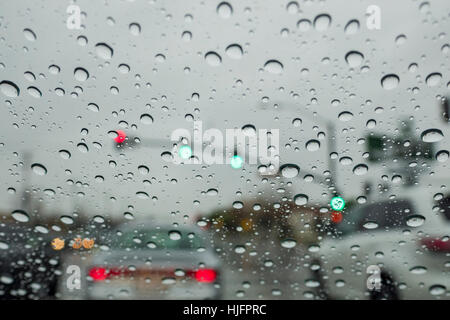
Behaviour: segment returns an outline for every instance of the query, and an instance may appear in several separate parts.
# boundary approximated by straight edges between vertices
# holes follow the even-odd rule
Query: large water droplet
[[[351,51],[346,54],[345,59],[348,65],[353,68],[358,67],[362,63],[364,58],[363,54],[357,51]]]
[[[147,114],[142,114],[140,118],[140,120],[143,124],[148,125],[153,123],[153,117],[151,115]]]
[[[289,248],[287,249],[293,248],[295,247],[297,243],[296,240],[292,239],[286,239],[281,242],[281,246],[285,248]]]
[[[307,150],[312,152],[316,151],[320,149],[320,142],[317,140],[309,140],[306,144],[305,146]]]
[[[351,35],[355,34],[359,31],[360,25],[359,21],[357,20],[350,20],[347,24],[344,29],[344,31],[347,35]]]
[[[446,150],[440,150],[442,151],[438,151],[436,155],[436,160],[439,162],[446,162],[449,158],[449,152]]]
[[[440,84],[442,78],[442,74],[440,73],[430,73],[426,78],[426,84],[430,87],[436,86]]]
[[[77,147],[79,151],[83,153],[87,153],[89,151],[88,146],[84,143],[80,143],[76,145],[78,146]]]
[[[1,82],[0,83],[0,91],[5,95],[8,97],[16,97],[19,95],[20,91],[17,85],[14,83],[10,81],[5,80]]]
[[[441,295],[445,293],[446,291],[446,287],[442,285],[434,285],[430,287],[429,291],[431,295]]]
[[[327,30],[329,27],[331,23],[331,17],[327,14],[323,14],[316,16],[316,18],[314,20],[314,26],[316,30],[321,32]]]
[[[25,211],[21,210],[16,210],[12,212],[11,215],[16,221],[23,222],[28,222],[30,219],[28,215]]]
[[[31,165],[31,168],[35,174],[43,176],[43,175],[47,174],[47,170],[43,165],[38,163],[35,163]]]
[[[241,46],[237,44],[232,44],[226,48],[226,52],[229,57],[233,59],[241,59],[243,54],[243,51]]]
[[[303,194],[298,194],[294,197],[294,201],[296,205],[306,205],[309,199],[307,195]]]
[[[107,60],[111,59],[113,55],[113,49],[108,45],[104,43],[97,43],[95,47],[96,54],[101,58]]]
[[[356,175],[363,175],[367,173],[368,171],[368,166],[364,164],[357,164],[353,169],[353,173]]]
[[[178,231],[174,230],[169,232],[169,238],[172,240],[180,240],[181,238],[181,233]]]
[[[84,69],[79,67],[74,70],[74,76],[77,81],[86,81],[89,77],[89,73]]]
[[[216,52],[211,51],[207,53],[206,52],[205,58],[206,62],[211,66],[215,66],[214,67],[221,65],[222,59]]]
[[[311,24],[310,20],[306,19],[301,19],[297,22],[297,26],[298,28],[301,32],[305,32],[309,30],[311,26]]]
[[[353,114],[351,112],[345,111],[343,112],[342,112],[338,115],[338,119],[341,121],[345,122],[349,121],[353,118]]]
[[[398,86],[400,79],[397,75],[393,74],[387,74],[389,75],[385,75],[381,80],[381,84],[384,89],[389,90],[395,89]]]
[[[141,26],[137,23],[131,23],[129,26],[129,30],[132,35],[134,36],[138,36],[140,34],[141,30]]]
[[[24,35],[27,40],[31,41],[35,41],[37,38],[35,33],[30,29],[27,28],[23,30]]]
[[[280,74],[283,70],[283,64],[276,60],[270,60],[265,63],[264,68],[267,72],[275,74]]]
[[[229,3],[225,2],[221,2],[217,7],[217,12],[220,17],[225,19],[230,18],[233,12],[232,6]]]
[[[370,229],[375,229],[379,226],[378,225],[376,222],[372,221],[367,221],[369,222],[364,223],[363,227],[366,229],[372,230]]]
[[[406,224],[411,227],[418,227],[424,224],[426,218],[420,215],[412,215],[407,218]]]
[[[441,130],[433,128],[432,129],[428,129],[422,132],[421,137],[422,141],[429,143],[432,143],[440,141],[444,138],[444,136]]]
[[[298,166],[294,164],[284,164],[280,169],[282,176],[286,178],[293,178],[297,176],[300,170]]]

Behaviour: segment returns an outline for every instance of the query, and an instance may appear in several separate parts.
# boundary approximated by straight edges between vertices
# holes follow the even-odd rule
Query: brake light
[[[105,268],[97,267],[95,267],[91,269],[90,268],[89,275],[94,281],[103,281],[108,278],[109,274],[109,270],[108,272]]]
[[[448,240],[445,241],[440,238],[424,238],[421,240],[421,244],[423,245],[431,251],[436,252],[450,252],[450,241]]]
[[[217,276],[217,272],[215,270],[211,269],[200,269],[195,272],[195,279],[199,282],[210,283],[216,280]]]

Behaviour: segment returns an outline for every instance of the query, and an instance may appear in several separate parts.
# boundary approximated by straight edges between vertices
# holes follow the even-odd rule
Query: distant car
[[[344,215],[344,219],[333,236],[324,239],[320,244],[320,249],[313,257],[311,283],[315,284],[318,296],[322,298],[343,299],[450,299],[450,198],[439,195],[433,199],[433,195],[420,191],[411,190],[391,198],[381,198],[374,202],[357,207]],[[371,273],[376,271],[373,266],[379,267],[380,274],[372,278]],[[376,288],[375,283],[381,283],[380,287]]]
[[[121,226],[103,240],[97,243],[98,248],[86,253],[70,254],[64,258],[64,271],[70,265],[76,265],[80,267],[81,273],[80,289],[69,290],[67,286],[68,274],[63,274],[60,280],[58,297],[62,299],[217,299],[221,297],[222,289],[220,282],[220,261],[211,247],[208,234],[197,228],[180,228],[151,226],[139,224]]]
[[[59,252],[54,251],[50,245],[51,238],[50,233],[44,234],[37,231],[32,227],[25,227],[14,224],[0,224],[0,299],[51,299],[55,296],[60,259]]]

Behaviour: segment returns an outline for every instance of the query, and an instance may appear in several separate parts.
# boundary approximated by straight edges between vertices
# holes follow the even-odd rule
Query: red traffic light
[[[120,144],[120,143],[124,142],[127,136],[125,132],[121,130],[118,130],[116,131],[117,135],[114,139],[115,142]]]

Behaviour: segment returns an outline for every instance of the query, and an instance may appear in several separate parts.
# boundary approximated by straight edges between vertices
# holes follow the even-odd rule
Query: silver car
[[[208,234],[197,228],[176,228],[168,226],[151,226],[140,224],[122,226],[103,238],[102,243],[96,243],[96,248],[90,251],[73,253],[64,258],[64,271],[70,266],[79,266],[81,275],[80,279],[70,279],[74,275],[65,273],[60,277],[58,297],[62,299],[217,299],[221,297],[222,288],[220,284],[220,262],[214,251],[209,245]],[[73,280],[79,280],[79,286],[70,285]]]

